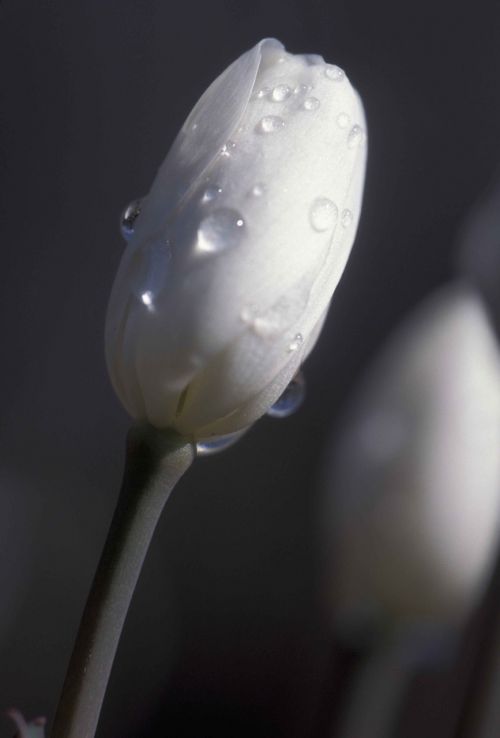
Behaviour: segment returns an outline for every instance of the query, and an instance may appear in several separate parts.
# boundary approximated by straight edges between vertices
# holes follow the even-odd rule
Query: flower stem
[[[355,680],[354,690],[340,732],[341,738],[390,738],[393,734],[398,714],[412,674],[412,668],[405,655],[404,642],[394,637],[381,638],[381,641],[368,656]]]
[[[124,478],[116,509],[82,618],[51,734],[52,738],[93,738],[95,733],[113,662],[127,613],[144,560],[156,526],[164,506],[176,483],[189,467],[195,456],[194,446],[171,432],[157,430],[150,426],[136,425],[128,433]]]

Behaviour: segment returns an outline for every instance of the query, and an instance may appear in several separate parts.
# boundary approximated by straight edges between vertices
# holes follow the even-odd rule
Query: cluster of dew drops
[[[221,207],[207,214],[200,223],[197,235],[197,250],[201,253],[217,253],[238,245],[244,234],[245,220],[237,210]],[[312,88],[304,83],[293,88],[283,82],[272,88],[265,87],[254,93],[254,99],[266,98],[275,103],[285,102],[292,94],[305,96],[300,108],[308,113],[319,110],[322,101],[309,94]],[[267,414],[274,418],[284,418],[294,413],[303,402],[305,391],[304,375],[300,371],[290,383],[280,397],[269,410]],[[337,205],[328,197],[317,197],[311,204],[309,211],[310,226],[317,232],[323,232],[333,228],[339,217]],[[203,456],[211,455],[223,450],[234,444],[246,431],[245,430],[211,440],[197,442],[197,454]],[[350,127],[350,117],[346,112],[340,112],[335,120],[339,128],[349,130],[346,138],[347,147],[353,149],[363,144],[366,133],[358,123]],[[121,215],[121,234],[128,241],[133,236],[136,221],[141,212],[142,198],[132,200]],[[256,127],[256,132],[263,135],[276,134],[285,127],[285,121],[281,116],[269,114],[262,117]],[[214,204],[222,193],[222,188],[217,185],[209,185],[204,191],[201,198],[202,205]],[[345,81],[345,72],[337,66],[326,64],[324,73],[332,82],[339,83]],[[340,215],[340,222],[343,228],[348,228],[353,222],[353,213],[345,208]],[[236,142],[228,141],[219,152],[222,157],[231,157],[236,147]],[[263,197],[266,189],[264,183],[258,182],[252,188],[250,194],[254,197]],[[304,340],[298,332],[289,345],[289,352],[296,350]],[[141,299],[148,308],[152,304],[153,296],[149,290],[141,293]],[[191,129],[196,130],[198,124],[194,123]]]

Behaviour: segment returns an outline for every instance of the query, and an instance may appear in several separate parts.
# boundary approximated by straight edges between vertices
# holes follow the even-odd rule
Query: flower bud
[[[328,499],[328,537],[331,543],[332,585],[338,622],[353,623],[371,612],[388,621],[410,625],[459,626],[477,603],[490,574],[498,541],[500,515],[500,357],[493,331],[479,296],[468,288],[456,286],[444,290],[424,304],[402,328],[375,364],[353,406],[337,447],[328,457],[326,483]]]
[[[148,196],[141,204],[112,291],[106,325],[106,355],[113,384],[128,413],[161,428],[169,427],[196,440],[241,430],[264,414],[285,389],[316,341],[334,290],[340,278],[353,242],[360,213],[366,154],[364,117],[361,103],[342,70],[317,56],[288,54],[279,42],[268,38],[241,56],[207,89],[187,119],[159,171]]]

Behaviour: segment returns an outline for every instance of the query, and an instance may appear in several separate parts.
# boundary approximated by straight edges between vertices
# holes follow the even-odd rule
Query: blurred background
[[[0,272],[0,708],[16,705],[28,715],[53,715],[82,609],[113,510],[121,478],[125,437],[129,423],[108,382],[103,353],[103,324],[108,295],[124,245],[119,233],[120,212],[129,201],[144,194],[186,115],[210,82],[234,59],[264,36],[277,36],[291,52],[316,52],[345,69],[365,104],[369,134],[369,158],[363,214],[352,256],[335,296],[321,340],[306,365],[307,399],[299,411],[287,420],[263,419],[228,452],[198,461],[177,488],[163,516],[139,584],[116,661],[98,733],[99,738],[171,735],[181,738],[221,736],[309,737],[332,736],[363,653],[336,638],[324,588],[319,536],[325,461],[364,373],[388,337],[422,299],[462,270],[471,273],[493,305],[500,271],[500,205],[490,207],[490,224],[462,257],[471,216],[492,193],[500,170],[500,5],[497,1],[418,3],[323,0],[184,1],[134,0],[2,0],[0,7],[0,178],[1,267]],[[465,628],[455,656],[439,669],[422,664],[414,673],[390,738],[463,738],[485,649],[490,652],[495,610],[500,613],[500,588],[494,583]],[[13,728],[2,718],[0,737],[11,738]]]

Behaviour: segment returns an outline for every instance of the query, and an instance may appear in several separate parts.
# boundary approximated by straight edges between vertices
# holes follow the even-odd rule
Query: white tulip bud
[[[386,621],[410,625],[458,626],[475,606],[491,571],[498,540],[500,512],[500,358],[494,334],[480,299],[470,289],[457,286],[442,291],[407,321],[374,366],[352,409],[338,447],[328,458],[329,537],[332,544],[333,580],[337,612],[343,621],[363,612],[377,611]]]
[[[352,245],[360,213],[366,156],[364,115],[361,103],[342,70],[317,56],[288,54],[280,43],[269,38],[239,57],[205,92],[185,122],[142,205],[121,262],[109,304],[106,331],[107,362],[114,387],[129,413],[161,428],[169,427],[196,440],[243,429],[266,412],[287,386],[316,341],[333,292],[341,276]]]

